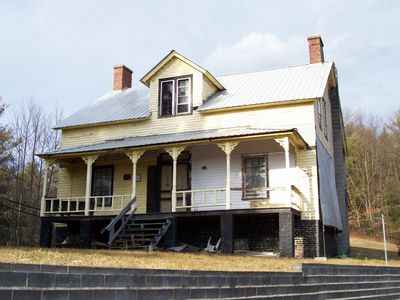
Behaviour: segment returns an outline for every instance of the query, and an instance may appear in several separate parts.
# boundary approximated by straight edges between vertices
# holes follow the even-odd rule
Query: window
[[[159,116],[173,116],[183,114],[191,113],[191,77],[180,77],[176,78],[168,79],[160,81],[160,89],[159,112]]]
[[[269,194],[266,189],[268,186],[268,175],[267,160],[267,156],[264,155],[260,156],[252,156],[244,157],[243,162],[244,166],[243,183],[244,192],[243,193],[243,198],[247,199],[258,198],[268,198]]]
[[[328,138],[328,126],[327,113],[326,102],[324,98],[320,98],[317,102],[317,118],[319,127],[323,132],[327,140]]]
[[[321,108],[322,104],[322,98],[319,98],[317,102],[317,115],[319,127],[322,131],[322,106]]]
[[[323,98],[322,102],[323,104],[323,131],[326,138],[328,138],[328,130],[327,113],[326,106],[326,102]]]

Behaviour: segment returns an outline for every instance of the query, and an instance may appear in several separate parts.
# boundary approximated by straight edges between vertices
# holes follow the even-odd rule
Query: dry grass
[[[9,248],[5,247],[0,249],[0,262],[7,263],[23,263],[80,266],[104,267],[125,268],[170,269],[187,270],[216,270],[239,271],[293,271],[295,267],[304,262],[312,262],[336,264],[357,265],[385,265],[382,260],[333,259],[325,261],[310,259],[289,259],[261,257],[199,253],[186,253],[152,252],[148,253],[139,251],[103,250],[57,249],[21,248]],[[391,261],[389,265],[400,267],[400,261]]]
[[[369,239],[358,237],[353,237],[350,239],[352,256],[354,258],[363,259],[367,258],[368,259],[384,259],[384,245],[382,241],[376,241]],[[388,256],[390,260],[399,260],[400,258],[398,255],[398,249],[397,245],[391,243],[387,243]]]

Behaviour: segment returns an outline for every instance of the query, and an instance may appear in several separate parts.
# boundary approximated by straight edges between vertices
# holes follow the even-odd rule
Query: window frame
[[[265,195],[246,195],[246,160],[249,159],[264,158],[265,170],[265,183],[264,188],[268,188],[269,186],[269,173],[268,154],[266,153],[261,153],[257,154],[253,154],[243,155],[242,158],[242,190],[242,200],[256,200],[269,199],[270,197],[270,191],[266,190]]]
[[[158,104],[158,117],[161,118],[175,117],[176,116],[192,114],[193,110],[193,97],[192,93],[193,89],[192,84],[192,75],[190,74],[181,76],[159,79]],[[171,115],[162,115],[162,87],[164,82],[173,82],[172,105]],[[178,90],[179,86],[178,85],[179,81],[183,81],[184,80],[188,80],[188,99],[187,101],[188,111],[184,112],[178,112]]]
[[[328,140],[328,128],[327,111],[326,101],[323,97],[322,99],[323,109],[323,132],[326,139]]]
[[[322,100],[324,99],[320,98],[319,98],[317,102],[317,118],[319,126],[319,127],[322,131],[323,127],[322,125],[323,123],[323,119],[322,121],[323,116],[322,111]]]

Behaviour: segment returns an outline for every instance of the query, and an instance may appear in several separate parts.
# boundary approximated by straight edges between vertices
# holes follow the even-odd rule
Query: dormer
[[[143,84],[150,88],[150,113],[159,117],[176,117],[185,115],[189,115],[207,100],[210,96],[219,91],[224,89],[221,83],[211,74],[206,70],[173,50],[140,80]]]

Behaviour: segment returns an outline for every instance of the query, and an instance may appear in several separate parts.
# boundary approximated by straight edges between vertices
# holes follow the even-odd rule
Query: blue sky
[[[133,70],[134,86],[140,87],[139,79],[170,51],[174,49],[201,65],[215,75],[304,64],[308,63],[307,36],[313,34],[321,34],[325,45],[325,59],[337,62],[342,105],[346,108],[374,113],[383,116],[389,115],[400,108],[399,86],[400,46],[400,1],[347,1],[335,0],[319,1],[218,1],[214,0],[190,1],[130,1],[126,0],[100,1],[37,1],[1,0],[0,19],[0,95],[9,106],[7,121],[22,100],[33,98],[49,111],[57,106],[63,110],[65,117],[112,89],[113,64],[125,64]]]

